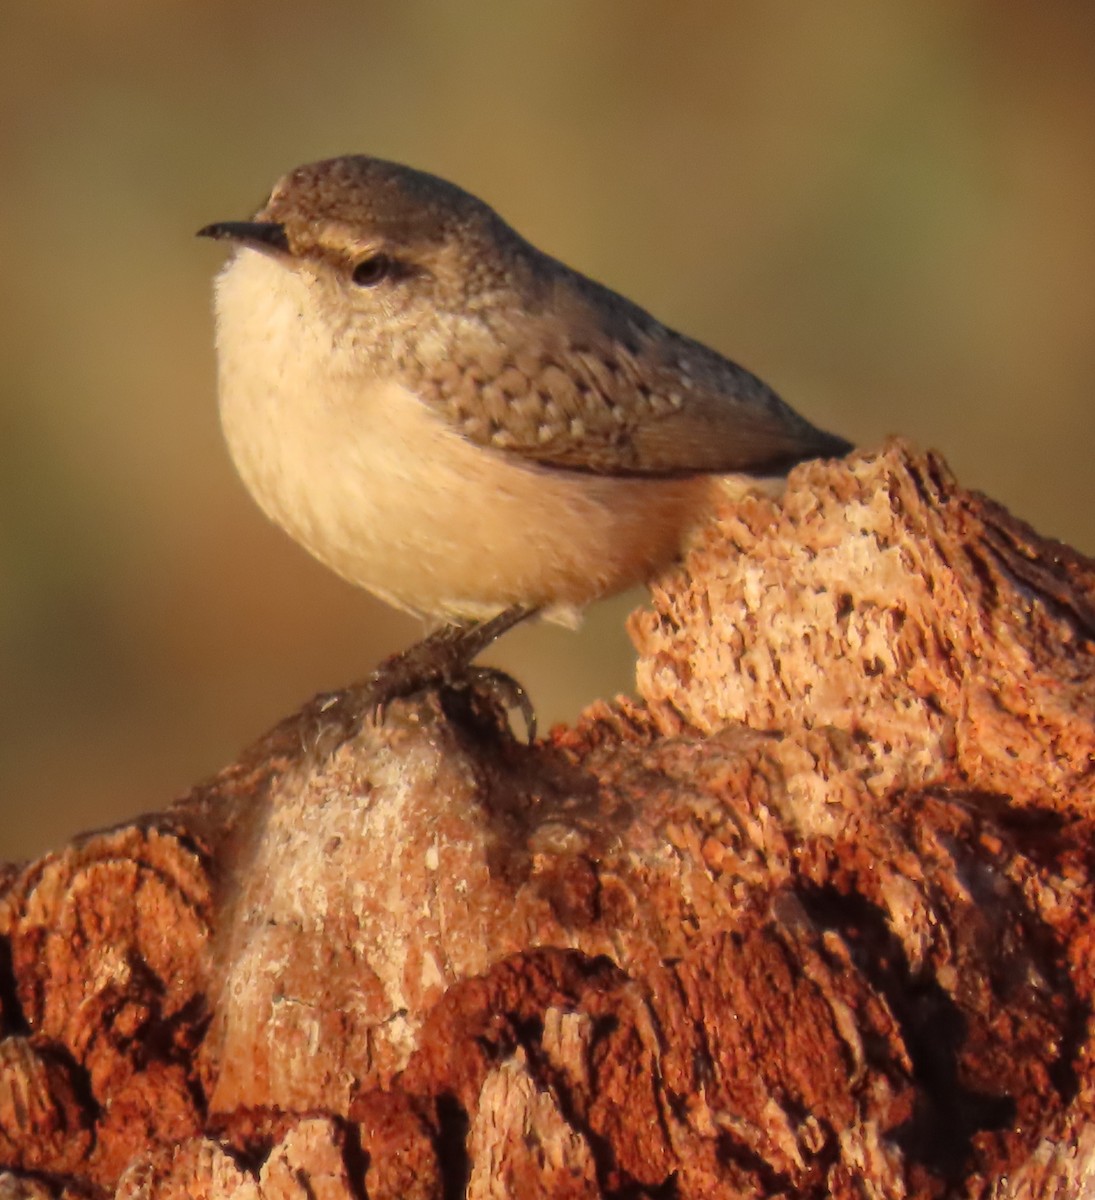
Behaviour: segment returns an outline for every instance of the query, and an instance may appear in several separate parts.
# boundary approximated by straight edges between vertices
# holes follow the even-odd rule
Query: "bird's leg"
[[[531,741],[535,733],[535,714],[528,695],[518,682],[498,669],[472,666],[473,659],[512,627],[537,611],[529,606],[514,606],[485,621],[447,624],[408,649],[387,659],[374,670],[366,682],[366,694],[377,715],[382,717],[385,707],[394,700],[433,686],[453,688],[480,687],[490,691],[507,708],[520,708]]]

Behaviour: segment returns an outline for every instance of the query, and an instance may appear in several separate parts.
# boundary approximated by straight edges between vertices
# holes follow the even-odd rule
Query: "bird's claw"
[[[370,674],[363,690],[365,716],[382,722],[388,707],[393,701],[433,687],[458,691],[467,690],[484,692],[508,711],[519,710],[525,723],[528,741],[532,742],[536,731],[535,711],[527,692],[520,683],[499,669],[473,665],[472,660],[499,636],[532,612],[526,608],[511,608],[488,620],[472,624],[444,626],[405,651],[387,659]]]

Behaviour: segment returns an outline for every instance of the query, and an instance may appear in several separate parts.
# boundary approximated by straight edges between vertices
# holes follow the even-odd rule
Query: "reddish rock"
[[[1095,1080],[1092,1065],[1092,803],[1095,790],[1095,563],[1038,536],[986,499],[960,489],[937,458],[894,443],[880,451],[798,468],[784,499],[728,500],[634,622],[641,701],[596,705],[574,726],[526,747],[468,702],[429,698],[393,705],[383,724],[355,728],[357,692],[319,698],[175,806],[0,876],[0,1195],[249,1198],[633,1197],[1071,1195],[1095,1184]]]

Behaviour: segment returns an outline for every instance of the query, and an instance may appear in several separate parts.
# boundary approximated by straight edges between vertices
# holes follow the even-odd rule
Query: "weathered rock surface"
[[[795,471],[785,499],[729,502],[634,621],[641,701],[594,706],[575,726],[525,747],[459,697],[402,703],[352,736],[355,693],[320,698],[273,731],[233,766],[169,808],[0,876],[0,1197],[231,1198],[909,1196],[1044,1197],[1095,1193],[1095,1068],[1092,1064],[1095,735],[1095,564],[1035,534],[987,499],[960,490],[940,461],[899,444]]]

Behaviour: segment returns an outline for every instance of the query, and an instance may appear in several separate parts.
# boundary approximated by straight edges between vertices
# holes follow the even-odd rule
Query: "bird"
[[[252,217],[206,224],[198,235],[231,243],[232,251],[214,286],[220,422],[237,472],[265,514],[338,575],[393,605],[439,624],[432,634],[373,673],[376,706],[432,683],[455,685],[471,677],[473,658],[505,630],[535,614],[573,627],[588,604],[649,580],[680,555],[692,530],[713,510],[723,476],[777,477],[805,459],[846,455],[852,444],[810,424],[758,377],[700,342],[669,328],[636,304],[532,245],[481,199],[440,177],[374,156],[348,155],[302,165],[281,178]]]

